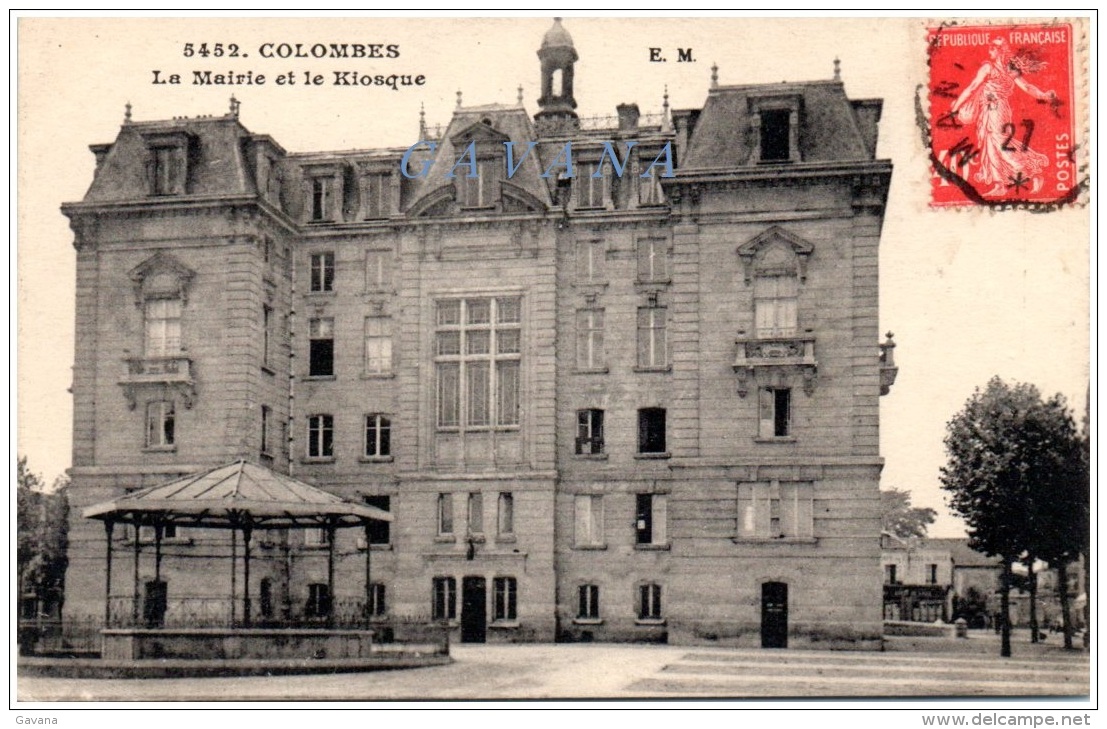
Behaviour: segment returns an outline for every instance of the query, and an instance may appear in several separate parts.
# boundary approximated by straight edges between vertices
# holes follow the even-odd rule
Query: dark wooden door
[[[463,578],[462,599],[461,630],[461,642],[466,643],[485,643],[487,622],[486,613],[486,578],[475,576],[467,576]]]
[[[788,633],[788,587],[786,583],[776,582],[767,582],[762,585],[761,614],[761,640],[763,648],[786,648]]]

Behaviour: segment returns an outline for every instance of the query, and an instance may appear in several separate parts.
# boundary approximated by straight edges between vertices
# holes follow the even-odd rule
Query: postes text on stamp
[[[929,97],[928,129],[932,167],[931,204],[935,206],[977,205],[988,206],[1032,205],[1043,206],[1063,204],[1075,200],[1080,190],[1076,178],[1073,82],[1073,26],[1065,22],[1028,25],[941,26],[928,29]]]

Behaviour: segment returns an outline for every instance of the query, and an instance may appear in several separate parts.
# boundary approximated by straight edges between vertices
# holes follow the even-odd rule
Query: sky
[[[536,112],[540,78],[536,49],[552,21],[547,17],[362,19],[22,18],[18,22],[17,274],[18,278],[18,450],[49,483],[70,465],[75,256],[72,233],[58,206],[82,198],[92,179],[94,159],[87,145],[114,141],[129,102],[136,121],[226,113],[232,92],[241,103],[240,119],[249,130],[270,135],[292,153],[414,144],[418,137],[419,109],[425,107],[428,124],[447,123],[461,91],[463,104],[515,103],[520,84],[527,111]],[[1089,386],[1089,254],[1091,207],[1081,205],[1047,213],[969,209],[933,209],[927,204],[930,174],[916,114],[917,94],[926,81],[925,22],[909,19],[564,18],[580,57],[575,68],[575,94],[581,116],[614,115],[617,102],[637,102],[643,113],[659,112],[667,90],[671,108],[702,107],[715,63],[720,85],[830,79],[837,57],[849,97],[884,99],[877,157],[893,160],[894,170],[880,249],[880,319],[882,331],[894,331],[899,378],[881,404],[882,487],[910,490],[914,504],[939,511],[931,536],[962,536],[964,526],[948,512],[939,483],[946,423],[991,376],[1036,384],[1045,394],[1063,393],[1082,417]],[[320,43],[397,44],[399,57],[375,60],[262,58],[264,44]],[[304,71],[326,75],[345,70],[426,77],[423,85],[400,88],[303,84]],[[192,70],[265,73],[266,85],[209,87],[191,85]],[[186,44],[201,45],[236,44],[242,58],[186,56]],[[178,72],[183,84],[154,84],[154,70],[162,80]],[[693,62],[677,63],[677,49],[692,49]],[[667,63],[650,62],[650,48],[661,48]],[[282,73],[295,75],[294,85],[275,83]]]

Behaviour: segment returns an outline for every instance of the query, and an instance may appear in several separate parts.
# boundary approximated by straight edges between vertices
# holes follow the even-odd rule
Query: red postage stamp
[[[935,206],[979,205],[992,206],[1064,204],[1075,200],[1081,190],[1077,178],[1073,51],[1073,25],[1067,22],[1011,25],[943,26],[928,29],[929,97],[928,127],[932,167],[931,204]]]

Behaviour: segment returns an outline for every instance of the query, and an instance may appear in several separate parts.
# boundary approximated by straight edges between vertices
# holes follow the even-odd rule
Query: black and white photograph
[[[320,701],[342,708],[608,705],[752,710],[875,709],[862,723],[906,709],[925,725],[1086,725],[1096,704],[1093,313],[1095,16],[641,17],[537,11],[510,17],[144,13],[133,16],[13,14],[12,338],[16,354],[10,576],[10,707],[27,723],[67,723],[73,709],[297,707]]]

